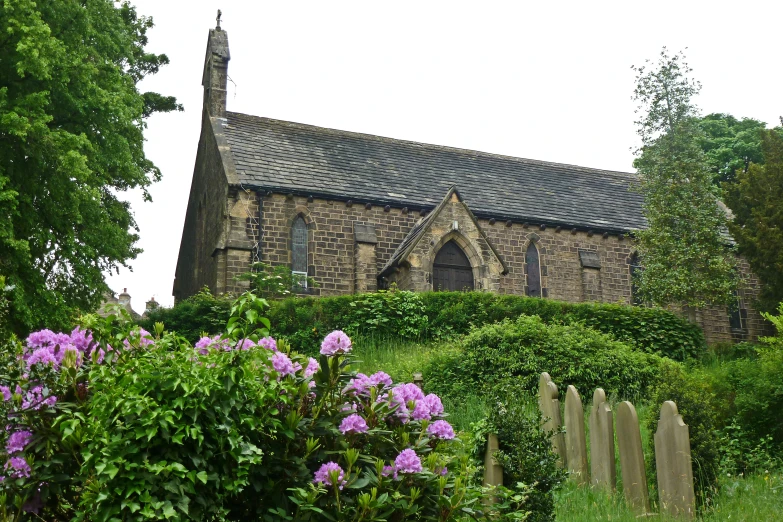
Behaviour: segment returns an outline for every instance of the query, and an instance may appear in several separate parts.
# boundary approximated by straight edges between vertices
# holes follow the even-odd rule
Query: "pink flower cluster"
[[[201,337],[193,347],[202,355],[207,355],[210,350],[215,350],[230,351],[232,347],[230,341],[221,337],[220,334],[212,337]]]
[[[331,356],[342,354],[346,354],[350,352],[352,348],[352,344],[350,339],[342,330],[335,330],[325,337],[321,345],[320,353],[324,355]]]
[[[420,458],[413,449],[405,449],[399,454],[395,460],[394,467],[396,473],[417,473],[423,470]]]
[[[339,489],[342,489],[347,482],[344,478],[344,472],[338,464],[332,461],[330,461],[322,465],[315,473],[313,483],[321,483],[327,486],[333,486],[332,480],[331,476],[332,472],[338,472],[337,481]]]
[[[368,432],[368,426],[364,418],[357,414],[352,414],[342,420],[339,428],[343,435],[350,434],[358,434]]]
[[[90,357],[97,347],[90,333],[76,327],[70,335],[62,333],[55,333],[48,329],[31,333],[26,340],[27,348],[23,357],[29,369],[36,365],[50,366],[57,370],[68,352],[74,352],[77,366],[81,365],[86,352]]]
[[[419,387],[411,383],[405,383],[392,388],[390,404],[395,408],[395,416],[405,423],[411,420],[418,421],[431,419],[442,414],[444,410],[441,400],[436,394],[429,394],[425,396]],[[384,398],[388,398],[385,393]]]
[[[272,365],[275,371],[279,373],[281,378],[289,375],[293,375],[302,367],[297,363],[293,363],[289,356],[287,354],[280,352],[276,352],[271,356]]]
[[[434,438],[446,440],[450,440],[455,438],[455,434],[453,428],[447,421],[443,420],[437,420],[430,424],[427,428],[427,433]]]
[[[372,375],[368,376],[362,373],[358,373],[355,378],[351,380],[345,390],[345,392],[352,391],[359,395],[369,396],[370,388],[380,388],[382,384],[385,387],[389,387],[393,384],[390,376],[384,372],[380,371]]]

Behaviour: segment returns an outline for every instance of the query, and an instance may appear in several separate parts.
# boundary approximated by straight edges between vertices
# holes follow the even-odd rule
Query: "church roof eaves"
[[[276,192],[430,210],[440,202],[442,194],[456,184],[476,216],[580,229],[621,233],[645,228],[646,223],[642,214],[642,195],[630,188],[637,178],[635,174],[595,169],[381,137],[229,112],[225,123],[221,125],[237,174],[237,181],[245,187]]]

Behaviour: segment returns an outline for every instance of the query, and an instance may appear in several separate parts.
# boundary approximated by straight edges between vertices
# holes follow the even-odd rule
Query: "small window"
[[[296,289],[307,289],[308,242],[308,234],[307,225],[302,217],[298,216],[294,221],[292,228],[292,273]]]
[[[631,301],[632,305],[640,306],[642,303],[639,293],[638,280],[641,275],[642,268],[640,262],[638,253],[633,253],[629,261],[629,270],[631,285]]]
[[[527,248],[525,260],[526,262],[527,284],[527,295],[531,297],[542,297],[541,278],[541,274],[538,249],[532,241]]]
[[[747,325],[747,310],[742,299],[735,290],[734,292],[735,301],[729,306],[729,320],[731,331],[737,333],[742,333],[746,331]]]

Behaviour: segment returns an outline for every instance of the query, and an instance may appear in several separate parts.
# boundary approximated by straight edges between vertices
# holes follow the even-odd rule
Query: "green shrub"
[[[195,343],[205,333],[209,335],[215,335],[222,332],[230,315],[231,300],[227,298],[220,298],[212,295],[205,287],[202,291],[189,298],[178,303],[172,308],[159,307],[146,313],[146,317],[140,320],[138,324],[148,331],[152,331],[154,323],[159,322],[164,323],[169,331],[175,331],[190,342]]]
[[[563,391],[567,385],[574,385],[584,396],[589,396],[596,387],[601,387],[609,394],[619,397],[637,397],[656,381],[660,357],[640,352],[606,335],[579,324],[565,325],[548,325],[539,317],[522,315],[516,321],[506,320],[476,329],[464,339],[462,353],[433,359],[423,372],[426,385],[435,392],[454,397],[481,391],[488,393],[502,383],[511,378],[525,391],[535,391],[541,372],[547,372]]]
[[[272,302],[268,314],[273,326],[273,335],[284,338],[296,349],[305,353],[316,353],[319,340],[326,333],[339,328],[353,335],[387,335],[405,339],[438,340],[454,338],[468,333],[472,328],[522,315],[537,315],[547,324],[567,324],[579,322],[646,352],[660,354],[676,360],[684,360],[704,353],[705,343],[702,331],[696,326],[668,311],[661,309],[597,303],[569,303],[545,299],[480,292],[426,292],[391,291],[319,298],[304,298],[294,297]],[[228,317],[228,302],[203,293],[184,301],[173,308],[157,310],[139,324],[149,329],[155,321],[163,321],[168,327],[194,342],[202,331],[215,334]]]
[[[650,395],[650,403],[654,409],[648,420],[647,429],[652,435],[656,432],[662,404],[666,401],[672,401],[676,403],[679,413],[689,428],[693,476],[698,508],[702,509],[710,506],[717,491],[717,484],[720,462],[716,401],[708,379],[699,371],[686,372],[682,365],[669,361],[664,361],[659,368],[660,373],[658,382]],[[651,485],[656,488],[656,462],[654,456],[654,437],[650,436],[647,454],[651,456],[648,466],[648,478]]]
[[[483,460],[486,449],[486,438],[488,433],[495,433],[498,437],[500,451],[494,455],[503,468],[503,480],[505,484],[523,483],[530,486],[526,507],[530,514],[526,520],[530,522],[549,522],[555,520],[554,492],[565,479],[566,474],[558,465],[558,460],[551,448],[551,434],[543,431],[541,415],[534,396],[520,396],[519,389],[500,387],[489,401],[491,405],[488,417],[472,427],[476,438],[475,457]]]

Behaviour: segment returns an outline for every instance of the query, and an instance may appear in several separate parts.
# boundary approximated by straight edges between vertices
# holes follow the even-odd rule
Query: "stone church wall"
[[[357,247],[354,236],[354,223],[374,225],[377,238],[375,248],[376,274],[380,271],[421,216],[420,212],[363,204],[279,194],[263,196],[260,214],[260,228],[263,232],[259,242],[260,260],[274,265],[291,263],[291,226],[296,216],[302,215],[307,222],[309,234],[308,271],[318,285],[310,291],[314,295],[338,295],[356,292]],[[479,224],[507,267],[507,274],[499,276],[498,293],[525,295],[527,291],[525,267],[525,253],[531,241],[535,243],[539,253],[543,297],[572,302],[596,301],[625,304],[631,304],[631,285],[629,260],[634,251],[633,241],[626,237],[521,224],[479,219]],[[738,334],[730,332],[727,310],[721,306],[700,312],[698,319],[703,326],[709,342],[739,340]],[[748,311],[746,339],[763,335],[764,321],[751,305],[758,292],[758,279],[749,276],[746,286],[741,293]],[[418,290],[428,290],[427,281],[405,266],[397,274],[397,284]],[[235,260],[231,269],[235,274],[248,269],[250,261]],[[583,258],[598,260],[600,267],[583,266]],[[436,238],[427,236],[424,240],[432,245]],[[421,266],[433,266],[431,258]],[[747,265],[743,264],[743,274],[749,274]],[[580,255],[580,250],[591,254]]]

